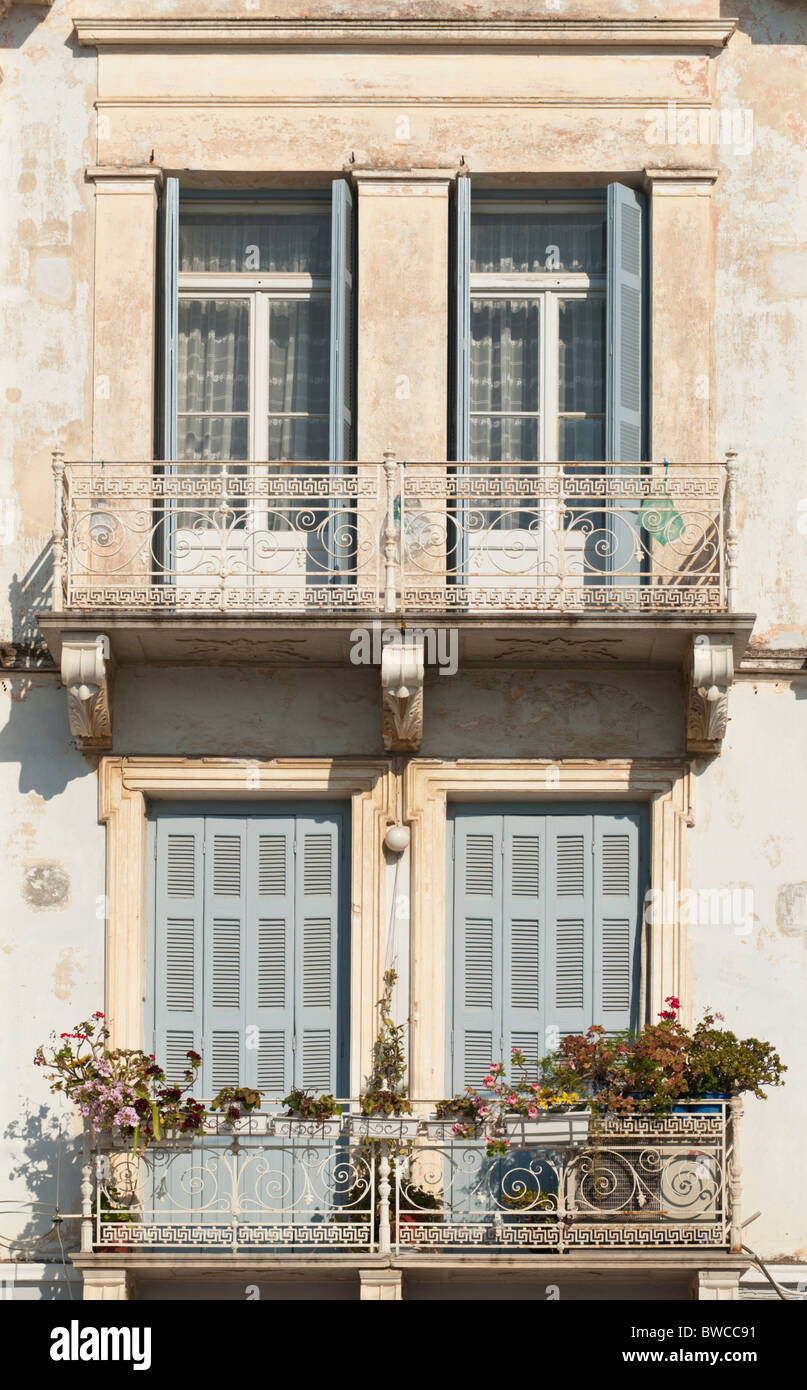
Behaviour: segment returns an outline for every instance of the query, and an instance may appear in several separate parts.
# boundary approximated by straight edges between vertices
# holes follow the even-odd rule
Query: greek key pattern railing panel
[[[389,613],[721,612],[732,606],[736,577],[733,462],[677,464],[529,463],[486,464],[404,463],[393,461],[330,466],[324,463],[68,463],[55,455],[54,608],[148,612]]]
[[[216,1117],[199,1139],[165,1138],[136,1153],[128,1140],[95,1142],[90,1151],[82,1240],[84,1249],[145,1250],[206,1248],[215,1251],[262,1250],[267,1252],[344,1251],[541,1251],[631,1249],[729,1248],[736,1219],[732,1173],[734,1120],[728,1102],[711,1101],[708,1110],[686,1105],[667,1115],[592,1116],[583,1110],[564,1117],[548,1114],[535,1121],[508,1121],[509,1149],[490,1156],[485,1136],[466,1141],[454,1136],[450,1122],[428,1122],[427,1101],[416,1107],[418,1119],[373,1122],[367,1134],[352,1102],[344,1101],[344,1112],[324,1126],[280,1118],[266,1107],[232,1124]]]

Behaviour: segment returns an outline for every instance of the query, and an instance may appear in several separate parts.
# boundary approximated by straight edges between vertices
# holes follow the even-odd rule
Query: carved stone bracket
[[[110,749],[112,741],[111,661],[109,639],[104,635],[82,634],[63,638],[61,658],[61,678],[67,692],[69,724],[78,749]]]
[[[687,749],[693,753],[719,753],[727,724],[729,691],[734,679],[733,644],[729,634],[697,635],[693,640],[687,712]]]
[[[402,636],[399,640],[386,644],[382,650],[381,673],[382,695],[382,734],[385,750],[395,752],[415,752],[419,750],[423,731],[424,644],[422,636],[410,637]]]

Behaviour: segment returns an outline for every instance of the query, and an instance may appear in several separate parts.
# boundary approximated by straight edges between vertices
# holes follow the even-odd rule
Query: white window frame
[[[295,300],[311,302],[317,299],[330,303],[331,276],[313,276],[307,273],[271,272],[202,272],[180,271],[178,275],[179,299],[243,299],[249,304],[248,463],[269,462],[269,319],[272,301]],[[192,212],[236,213],[263,211],[293,215],[314,210],[331,222],[331,203],[258,203],[246,202],[208,203],[200,201],[192,205]],[[329,419],[328,409],[321,415],[312,416],[307,412],[282,412],[273,419],[316,418]],[[217,419],[227,416],[240,417],[244,412],[204,412]],[[178,412],[179,421],[187,415],[199,416],[199,412]]]
[[[470,303],[488,300],[536,300],[540,307],[539,411],[494,412],[470,410],[470,418],[539,418],[538,462],[558,462],[559,423],[561,419],[602,419],[605,423],[605,403],[600,414],[559,410],[559,306],[561,301],[576,299],[606,301],[606,273],[592,274],[584,272],[470,272]],[[602,201],[566,202],[551,200],[534,200],[499,202],[492,200],[472,208],[471,216],[504,213],[550,212],[554,214],[604,212]],[[608,352],[604,334],[603,353]],[[607,362],[603,359],[603,381]]]

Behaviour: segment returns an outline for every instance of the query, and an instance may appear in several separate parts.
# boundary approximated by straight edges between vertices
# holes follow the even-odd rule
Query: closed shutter
[[[611,1033],[637,1024],[641,898],[644,886],[642,828],[647,818],[644,809],[620,808],[565,813],[554,807],[542,815],[520,810],[490,815],[462,807],[450,813],[449,833],[453,864],[449,989],[450,1041],[449,1075],[454,1092],[480,1083],[491,1062],[502,1060],[508,1066],[512,1048],[519,1047],[529,1064],[536,1065],[553,1034],[580,1033],[596,1022]]]
[[[631,1027],[634,1021],[634,1002],[638,995],[640,968],[640,931],[641,910],[640,887],[640,817],[627,815],[612,816],[600,815],[594,818],[594,916],[593,939],[594,983],[593,1020],[611,1033]]]
[[[453,237],[455,320],[454,349],[454,456],[457,461],[467,461],[470,457],[470,349],[471,319],[470,296],[471,232],[471,180],[468,176],[457,178],[455,194],[454,211],[455,224]]]
[[[606,412],[606,459],[610,462],[638,462],[644,458],[646,445],[645,402],[646,347],[645,342],[645,280],[646,230],[645,200],[643,195],[621,184],[609,184],[607,191],[607,321]],[[638,508],[629,496],[613,499],[608,526],[613,535],[608,571],[612,582],[623,586],[640,583],[641,558],[637,551]],[[640,469],[609,469],[614,487],[640,473]]]
[[[524,816],[503,818],[503,863],[504,869],[502,926],[503,1032],[502,1060],[507,1062],[514,1046],[522,1051],[531,1070],[535,1068],[544,1050],[543,997],[543,973],[546,950],[545,896],[544,879],[546,872],[546,822],[543,817]]]
[[[550,818],[549,839],[549,871],[547,888],[548,938],[548,976],[551,991],[547,1004],[547,1024],[563,1033],[583,1031],[593,1021],[592,868],[592,818],[588,816],[555,816]]]
[[[154,981],[150,999],[157,1057],[172,1080],[182,1077],[188,1049],[202,1053],[203,1062],[196,1094],[212,1096],[224,1085],[254,1085],[278,1099],[294,1086],[343,1093],[347,1085],[347,984],[349,948],[344,909],[344,816],[337,813],[246,817],[159,816],[156,825]]]
[[[252,927],[247,939],[247,1025],[246,1082],[280,1098],[291,1088],[293,1075],[295,899],[294,820],[290,816],[248,819],[249,914]]]
[[[204,858],[204,823],[198,818],[159,820],[156,835],[156,906],[154,972],[155,1054],[170,1081],[180,1080],[187,1066],[186,1053],[190,1050],[201,1051],[202,1045]]]
[[[297,901],[295,1029],[296,1034],[295,1083],[318,1092],[335,1092],[344,1073],[344,1029],[339,1029],[340,995],[339,885],[338,880],[339,844],[336,825],[321,818],[297,820]]]
[[[453,1085],[455,1090],[480,1085],[492,1062],[498,1059],[502,1044],[502,953],[501,949],[502,843],[501,817],[475,817],[455,820],[454,875],[453,1009]]]

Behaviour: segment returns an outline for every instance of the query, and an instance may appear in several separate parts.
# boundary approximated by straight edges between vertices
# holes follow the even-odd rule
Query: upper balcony
[[[723,669],[740,661],[753,620],[735,611],[737,579],[734,456],[721,463],[404,463],[393,458],[356,464],[240,462],[66,462],[56,455],[53,606],[39,621],[57,659],[67,638],[79,643],[103,634],[117,663],[283,660],[335,664],[347,661],[355,627],[376,620],[396,631],[450,626],[459,630],[459,665],[619,662],[676,668],[692,666],[694,642],[721,648]],[[711,656],[704,689],[722,683]]]

